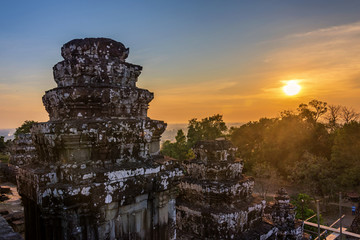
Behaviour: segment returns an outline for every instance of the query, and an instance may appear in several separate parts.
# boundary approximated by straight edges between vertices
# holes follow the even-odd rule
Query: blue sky
[[[0,108],[1,115],[0,128],[15,127],[27,119],[46,121],[47,115],[41,103],[41,97],[45,91],[56,86],[52,78],[52,66],[61,60],[60,49],[63,44],[75,38],[94,37],[108,37],[124,43],[130,50],[128,61],[145,67],[138,83],[139,87],[147,88],[155,93],[155,99],[151,104],[149,113],[151,117],[171,122],[184,122],[193,117],[201,118],[217,113],[223,113],[225,120],[233,122],[255,120],[263,116],[273,116],[286,108],[295,108],[300,103],[316,98],[336,104],[346,104],[358,109],[356,91],[345,97],[349,87],[353,91],[359,89],[353,85],[357,79],[358,56],[360,31],[357,27],[360,20],[360,1],[278,1],[264,0],[257,1],[2,1],[0,12]],[[283,82],[291,78],[300,79],[304,85],[304,92],[297,97],[285,98],[277,91]],[[342,93],[337,95],[319,79],[330,79],[327,85],[337,86],[342,83]],[[305,89],[318,89],[312,92]]]

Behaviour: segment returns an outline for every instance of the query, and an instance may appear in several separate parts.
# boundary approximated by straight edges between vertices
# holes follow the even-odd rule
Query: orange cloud
[[[260,117],[267,116],[271,117],[286,109],[294,109],[302,102],[307,102],[314,98],[336,104],[341,104],[360,109],[358,98],[360,94],[360,43],[360,21],[351,24],[330,27],[309,32],[296,34],[279,39],[276,47],[269,50],[262,56],[264,60],[258,59],[253,60],[254,64],[249,68],[243,69],[242,73],[237,75],[227,75],[224,68],[224,78],[212,79],[198,83],[192,83],[169,89],[160,89],[155,92],[156,99],[150,109],[150,114],[171,122],[183,122],[193,117],[201,118],[216,113],[222,113],[227,121],[243,121],[256,120]],[[285,80],[298,79],[302,89],[298,95],[293,97],[285,96],[281,89]]]

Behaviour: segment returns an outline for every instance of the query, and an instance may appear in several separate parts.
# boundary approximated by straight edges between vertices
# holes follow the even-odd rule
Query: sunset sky
[[[186,122],[192,118],[202,118],[218,113],[223,114],[225,122],[241,122],[257,120],[261,117],[276,117],[284,109],[295,109],[300,104],[315,99],[348,106],[360,112],[360,0],[277,1],[273,0],[253,1],[213,1],[207,0],[183,1],[51,1],[2,1],[0,11],[0,128],[16,128],[25,120],[47,121],[48,117],[40,99],[46,90],[56,87],[52,74],[52,66],[62,60],[60,49],[63,44],[75,38],[94,37],[107,37],[121,42],[131,49],[128,62],[144,66],[137,86],[148,89],[155,94],[155,99],[150,103],[149,117],[172,123]],[[281,90],[288,80],[296,80],[301,87],[300,93],[289,97]]]

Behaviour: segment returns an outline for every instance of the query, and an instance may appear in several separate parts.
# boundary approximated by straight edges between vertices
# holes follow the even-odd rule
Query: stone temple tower
[[[179,189],[180,193],[177,203],[177,223],[181,239],[266,239],[273,235],[272,226],[265,226],[262,222],[262,217],[266,202],[252,196],[252,191],[254,183],[253,178],[242,175],[243,162],[235,157],[236,149],[228,140],[218,140],[210,141],[200,141],[195,145],[194,150],[196,158],[185,163],[184,166],[186,175],[181,181]]]
[[[141,66],[125,62],[130,50],[121,43],[107,38],[74,39],[66,44],[60,50],[64,60],[54,65],[53,72],[57,87],[46,92],[42,99],[51,120],[33,125],[29,141],[36,150],[18,169],[18,188],[23,200],[25,211],[27,239],[172,239],[175,234],[175,196],[173,187],[182,173],[172,161],[167,161],[159,155],[159,139],[167,125],[162,121],[152,120],[147,117],[148,104],[153,98],[153,93],[136,87],[136,81],[142,70]],[[20,158],[14,152],[14,158]]]

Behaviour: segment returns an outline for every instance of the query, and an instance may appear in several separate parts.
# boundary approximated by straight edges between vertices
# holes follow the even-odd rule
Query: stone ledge
[[[19,233],[14,232],[10,225],[7,222],[1,215],[0,218],[0,240],[23,240],[23,239]]]

